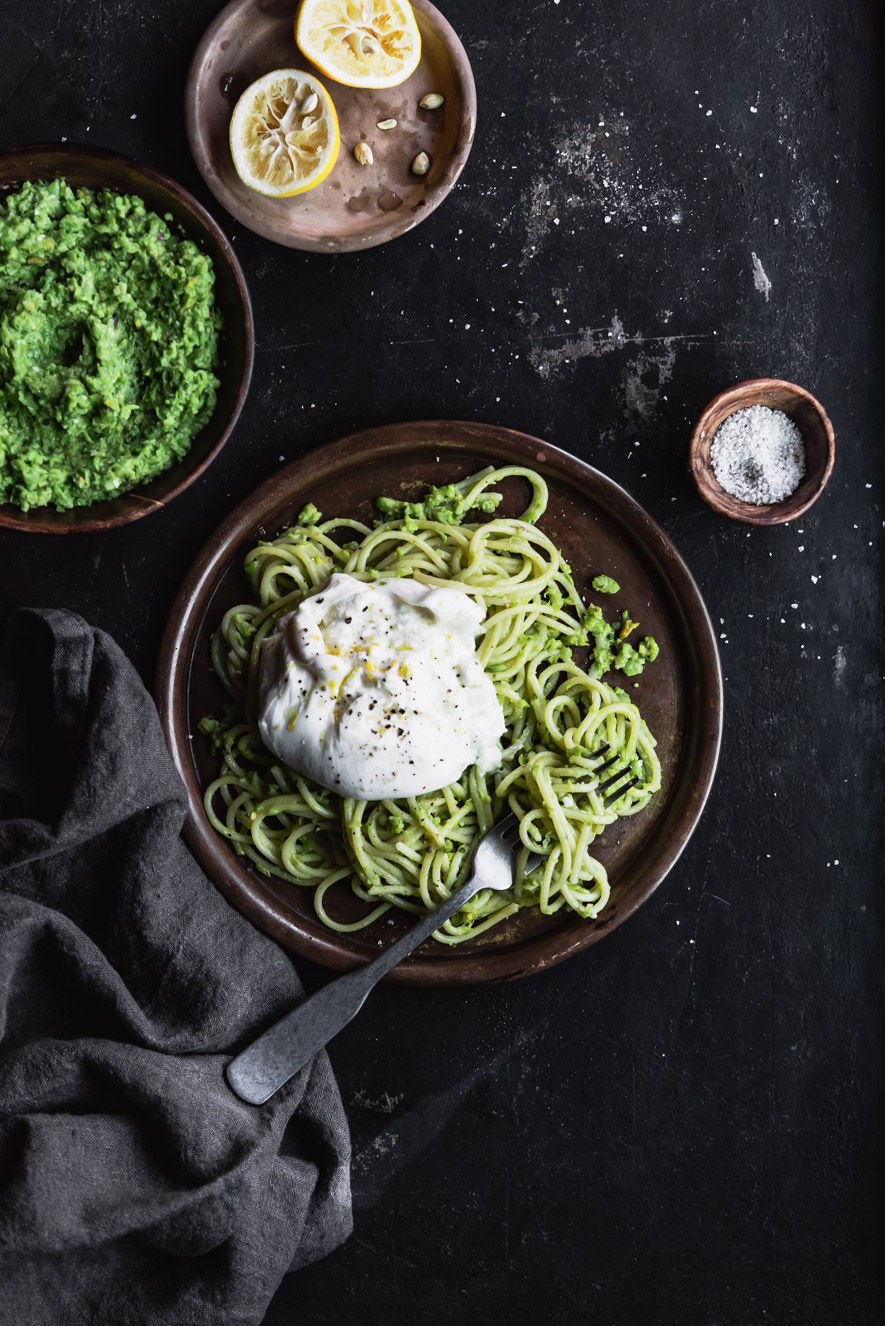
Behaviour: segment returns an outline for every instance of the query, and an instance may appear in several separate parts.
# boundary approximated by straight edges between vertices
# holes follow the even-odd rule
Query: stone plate
[[[329,79],[300,53],[293,38],[297,0],[232,0],[205,32],[192,61],[185,92],[186,125],[192,153],[204,180],[219,202],[245,226],[272,241],[293,248],[330,253],[369,248],[398,237],[427,217],[447,196],[467,160],[475,132],[476,94],[470,63],[453,29],[428,0],[412,0],[422,40],[422,59],[413,76],[395,88],[380,90],[354,89]],[[312,190],[291,198],[267,198],[247,188],[235,173],[229,145],[229,122],[238,97],[258,77],[280,67],[311,71],[331,94],[339,119],[342,146],[329,178]],[[369,143],[375,158],[372,166],[360,166],[353,157],[353,148],[360,139]],[[419,110],[418,102],[427,92],[439,92],[446,98],[442,108],[433,112]],[[431,157],[431,168],[423,178],[411,175],[410,164],[421,150]],[[398,120],[395,130],[379,130],[376,123],[389,117]]]
[[[699,819],[713,780],[720,745],[723,701],[721,671],[713,628],[696,584],[666,534],[623,489],[576,458],[527,435],[484,424],[435,421],[378,427],[324,446],[278,471],[230,515],[196,559],[175,602],[161,649],[156,695],[168,743],[188,790],[190,810],[184,836],[220,890],[259,927],[288,948],[326,966],[345,971],[366,962],[408,925],[409,917],[387,915],[365,930],[347,934],[326,930],[313,913],[312,892],[263,876],[243,861],[211,827],[203,811],[202,792],[218,771],[197,725],[204,715],[221,713],[227,696],[209,668],[209,640],[227,608],[252,597],[243,568],[244,557],[260,538],[273,538],[310,501],[324,513],[372,520],[375,494],[416,494],[425,484],[452,482],[493,463],[535,467],[550,485],[550,504],[539,525],[564,553],[586,600],[593,576],[605,571],[618,581],[622,591],[605,601],[610,613],[625,607],[661,645],[661,655],[630,690],[657,739],[664,786],[641,813],[614,823],[593,846],[609,873],[613,893],[607,906],[594,922],[563,911],[550,918],[527,909],[470,942],[449,948],[430,941],[391,972],[389,980],[421,985],[464,984],[515,979],[549,967],[604,937],[649,897],[679,857]],[[327,895],[327,903],[341,920],[353,920],[366,911],[344,884]],[[506,481],[500,514],[515,515],[525,508],[525,484],[514,478]]]

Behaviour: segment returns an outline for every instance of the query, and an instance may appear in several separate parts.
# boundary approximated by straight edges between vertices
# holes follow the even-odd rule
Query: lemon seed
[[[390,130],[396,127],[398,121],[394,118],[390,118],[377,122],[377,127],[382,130]]]
[[[316,108],[319,102],[319,97],[316,91],[311,91],[301,100],[298,106],[298,114],[303,115],[309,114]]]
[[[411,169],[412,173],[418,176],[422,176],[426,174],[430,167],[430,159],[427,153],[421,151],[414,159],[411,165]]]
[[[444,96],[436,92],[432,92],[425,95],[419,102],[419,108],[426,110],[436,110],[443,106],[445,100]]]
[[[370,146],[365,141],[361,141],[353,148],[353,154],[358,163],[362,165],[368,165],[373,163],[374,157]]]

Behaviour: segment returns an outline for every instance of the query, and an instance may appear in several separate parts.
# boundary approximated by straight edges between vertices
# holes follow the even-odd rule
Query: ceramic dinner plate
[[[455,32],[429,0],[411,0],[422,39],[421,62],[412,77],[394,88],[377,90],[349,88],[323,75],[299,51],[293,35],[297,0],[232,0],[207,29],[193,57],[185,93],[185,115],[190,148],[205,182],[220,203],[245,226],[272,241],[292,248],[334,253],[369,248],[402,235],[428,216],[448,195],[470,153],[476,122],[476,93],[469,60]],[[229,144],[229,122],[239,96],[258,77],[281,67],[312,71],[334,99],[342,139],[338,158],[328,179],[305,194],[287,198],[267,198],[245,187],[234,169]],[[375,155],[372,166],[360,165],[353,156],[354,145],[364,139]],[[421,151],[431,158],[431,169],[422,178],[411,174],[411,163]],[[418,103],[430,91],[444,95],[444,105],[437,111],[420,110]],[[395,130],[378,130],[378,121],[397,119]]]
[[[185,832],[191,848],[221,891],[259,927],[288,948],[323,965],[343,971],[366,962],[408,925],[408,917],[386,915],[367,929],[347,934],[327,930],[313,914],[312,892],[257,873],[212,829],[205,815],[201,793],[216,774],[216,763],[197,727],[202,716],[222,713],[226,694],[209,668],[209,639],[229,607],[252,597],[242,565],[246,554],[261,538],[273,538],[310,501],[327,517],[338,514],[372,521],[374,495],[416,494],[424,486],[455,481],[490,464],[515,463],[536,468],[550,485],[550,504],[539,525],[565,554],[584,600],[595,598],[589,581],[601,572],[614,576],[622,590],[604,602],[609,615],[625,607],[660,644],[660,655],[630,691],[656,739],[663,772],[663,788],[638,815],[617,821],[592,846],[608,871],[613,892],[599,918],[590,922],[564,910],[550,917],[528,908],[471,941],[451,948],[430,941],[394,970],[388,979],[419,985],[475,983],[515,979],[548,967],[595,943],[627,919],[658,886],[679,857],[698,822],[715,774],[722,728],[722,677],[714,633],[697,585],[666,534],[622,488],[581,461],[536,438],[490,425],[433,421],[378,427],[324,446],[278,471],[230,515],[196,559],[174,604],[161,651],[157,696],[168,743],[187,788],[191,808]],[[342,883],[326,897],[340,919],[355,919],[363,907]],[[499,514],[516,515],[525,507],[525,484],[508,479]]]

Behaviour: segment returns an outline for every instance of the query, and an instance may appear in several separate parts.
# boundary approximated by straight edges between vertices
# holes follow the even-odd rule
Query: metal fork
[[[225,1071],[229,1085],[240,1098],[252,1104],[263,1104],[276,1092],[355,1016],[378,981],[483,888],[505,890],[513,884],[513,858],[518,839],[519,819],[511,813],[495,825],[478,843],[473,857],[471,875],[459,889],[368,964],[331,982],[284,1016],[230,1062]],[[529,874],[544,858],[531,853],[525,865]]]
[[[513,859],[519,836],[519,819],[511,813],[497,823],[478,843],[473,857],[471,874],[462,887],[366,965],[329,983],[275,1023],[227,1065],[225,1072],[229,1085],[240,1098],[251,1104],[262,1105],[340,1031],[357,1014],[378,981],[425,940],[484,887],[504,891],[513,884]],[[629,770],[621,769],[597,787],[599,791],[615,787]],[[606,796],[606,802],[614,801],[639,780],[635,777]],[[542,855],[529,853],[524,870],[529,875],[544,859]],[[619,758],[617,754],[592,770],[597,774],[612,766]],[[606,754],[611,747],[607,742],[592,754]]]

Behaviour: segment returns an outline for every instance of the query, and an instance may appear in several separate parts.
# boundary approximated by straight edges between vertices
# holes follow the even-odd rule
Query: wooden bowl
[[[453,28],[429,0],[412,0],[422,42],[421,62],[406,82],[389,89],[355,89],[332,80],[307,61],[294,42],[296,0],[231,0],[212,22],[195,50],[184,95],[186,128],[195,163],[216,199],[242,224],[276,244],[307,251],[334,253],[367,249],[402,236],[428,217],[448,195],[468,159],[475,132],[477,109],[475,85],[469,59]],[[312,71],[332,97],[340,123],[341,147],[332,172],[322,184],[304,194],[287,198],[267,198],[244,186],[233,166],[229,142],[230,119],[239,96],[258,77],[280,67]],[[370,168],[356,163],[352,150],[360,140],[368,143],[375,157]],[[445,104],[437,111],[420,110],[419,100],[430,91],[444,94]],[[420,151],[428,153],[432,166],[423,178],[411,174],[410,165]],[[391,117],[398,122],[394,131],[380,131],[376,124]]]
[[[738,383],[716,396],[701,414],[690,437],[689,468],[701,497],[712,509],[732,520],[758,526],[768,526],[787,522],[802,516],[821,495],[831,475],[835,457],[835,440],[832,425],[821,404],[806,389],[781,379],[761,378]],[[794,493],[780,502],[764,505],[747,503],[728,493],[719,483],[713,471],[710,455],[712,442],[717,429],[730,414],[753,405],[762,405],[783,411],[799,428],[805,446],[806,460],[805,475]]]
[[[141,196],[148,208],[161,214],[170,213],[188,239],[193,240],[212,260],[216,275],[215,296],[225,321],[220,340],[221,382],[214,414],[194,440],[186,456],[150,481],[114,498],[63,512],[45,506],[24,512],[12,504],[0,504],[0,526],[35,533],[64,534],[104,530],[128,523],[161,509],[199,477],[217,455],[235,427],[249,387],[254,357],[254,337],[251,304],[243,273],[227,238],[212,217],[185,189],[160,171],[110,151],[77,144],[49,144],[15,149],[0,155],[0,189],[13,189],[27,181],[64,179],[73,187],[110,190]]]

